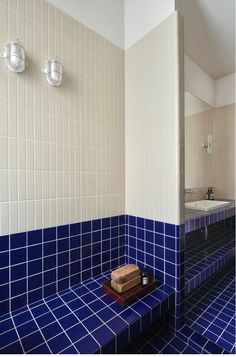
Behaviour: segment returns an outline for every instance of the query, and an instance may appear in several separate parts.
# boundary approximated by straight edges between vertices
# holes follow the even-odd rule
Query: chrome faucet
[[[190,194],[192,196],[193,195],[197,195],[196,191],[195,193],[194,190],[192,188],[188,188],[186,189],[185,190],[185,194]]]

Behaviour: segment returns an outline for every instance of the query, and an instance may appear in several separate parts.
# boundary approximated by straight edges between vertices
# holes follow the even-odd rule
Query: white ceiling
[[[172,13],[175,9],[175,0],[124,0],[125,26],[125,48],[128,48],[149,32],[159,24]]]
[[[47,0],[52,4],[79,21],[105,38],[120,47],[124,49],[124,0]]]
[[[189,92],[186,91],[185,94],[185,117],[188,117],[192,115],[207,111],[213,108],[207,103],[202,100],[198,97]]]
[[[235,72],[235,0],[176,0],[176,9],[179,10],[184,17],[185,39],[185,53],[205,71],[214,79],[219,78],[231,73]]]
[[[47,0],[51,3],[56,6],[115,44],[122,48],[127,48],[137,41],[174,11],[175,8],[181,12],[184,17],[185,23],[185,52],[191,59],[214,79],[220,78],[235,71],[235,0]]]

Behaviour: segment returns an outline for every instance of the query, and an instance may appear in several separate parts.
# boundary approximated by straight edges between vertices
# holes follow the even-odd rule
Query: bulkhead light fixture
[[[10,70],[16,73],[20,73],[24,71],[26,66],[25,61],[26,53],[25,49],[20,43],[18,39],[16,39],[16,40],[8,42],[5,49],[5,52],[1,53],[0,54],[1,57],[5,59],[7,65]]]
[[[60,86],[62,82],[63,67],[61,63],[57,57],[55,58],[53,58],[48,61],[42,71],[43,74],[46,74],[48,84],[54,86]]]

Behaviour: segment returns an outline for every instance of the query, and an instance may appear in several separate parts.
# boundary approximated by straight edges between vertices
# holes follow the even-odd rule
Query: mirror
[[[186,201],[200,199],[204,198],[204,196],[207,187],[214,186],[214,148],[213,150],[214,142],[214,108],[202,100],[191,93],[186,91],[185,94],[185,189],[191,188],[194,192],[194,197],[190,194],[186,194]]]

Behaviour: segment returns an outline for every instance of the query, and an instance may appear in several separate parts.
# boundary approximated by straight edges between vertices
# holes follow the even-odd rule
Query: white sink
[[[213,209],[220,208],[226,206],[230,204],[231,203],[226,201],[206,200],[199,200],[201,201],[196,201],[185,203],[185,208],[199,210],[208,211]]]

